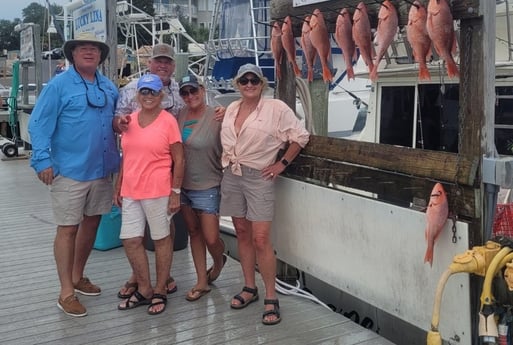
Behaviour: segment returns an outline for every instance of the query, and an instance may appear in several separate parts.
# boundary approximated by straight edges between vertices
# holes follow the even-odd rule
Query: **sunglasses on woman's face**
[[[147,96],[151,94],[153,96],[159,96],[161,92],[162,91],[156,91],[151,89],[145,88],[142,89],[138,91],[140,95]]]
[[[239,77],[238,83],[242,85],[246,85],[249,83],[250,83],[255,86],[261,83],[261,79],[254,77],[256,78],[253,78],[249,79],[245,77],[241,77],[240,79]]]
[[[196,88],[192,87],[187,90],[183,89],[180,90],[179,93],[181,97],[186,97],[190,95],[196,95],[198,93],[199,89],[200,88]]]

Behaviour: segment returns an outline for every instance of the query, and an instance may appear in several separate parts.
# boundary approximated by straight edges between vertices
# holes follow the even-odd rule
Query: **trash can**
[[[173,216],[172,221],[174,220],[175,228],[174,251],[178,251],[186,248],[188,244],[188,230],[181,212],[178,212]],[[151,238],[148,224],[146,224],[144,237],[143,241],[145,249],[152,251],[156,250],[155,249],[153,240]]]
[[[95,249],[104,251],[122,246],[122,242],[119,237],[120,236],[121,220],[121,216],[120,209],[116,206],[112,206],[111,212],[107,214],[102,215],[93,247]]]

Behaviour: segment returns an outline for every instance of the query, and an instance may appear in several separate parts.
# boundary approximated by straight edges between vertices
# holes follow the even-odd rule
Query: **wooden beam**
[[[271,19],[281,19],[288,15],[302,17],[313,12],[314,9],[318,8],[323,12],[328,28],[328,32],[333,33],[335,29],[336,18],[340,9],[347,7],[352,14],[357,5],[361,0],[344,0],[328,1],[297,7],[293,7],[293,2],[290,0],[273,0],[271,3]],[[454,0],[450,2],[452,15],[455,20],[461,19],[476,18],[482,15],[479,0]],[[408,23],[408,13],[411,5],[403,0],[391,0],[398,12],[399,16],[399,26],[402,27]],[[379,2],[374,0],[362,0],[367,6],[372,28],[377,28],[377,15],[381,6]],[[300,19],[292,17],[294,28],[294,37],[301,37],[301,28],[302,22]],[[428,0],[419,0],[427,5]],[[490,2],[495,0],[486,0]]]
[[[431,179],[421,178],[394,172],[379,170],[373,167],[367,167],[343,162],[327,160],[322,157],[299,155],[285,171],[285,176],[333,189],[346,190],[350,187],[351,192],[403,207],[412,207],[412,203],[418,209],[425,209],[434,183]],[[476,204],[476,187],[457,185],[453,183],[443,183],[448,195],[450,211],[459,218],[473,219],[480,217],[479,203]]]
[[[302,155],[320,157],[331,160],[356,164],[375,168],[387,171],[401,173],[413,176],[430,179],[434,181],[444,181],[469,186],[475,186],[478,166],[481,157],[470,158],[447,152],[425,150],[389,145],[318,136],[311,136],[309,144],[302,150]]]

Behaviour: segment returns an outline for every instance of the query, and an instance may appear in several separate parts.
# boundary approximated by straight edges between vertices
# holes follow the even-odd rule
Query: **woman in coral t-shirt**
[[[123,154],[121,171],[117,181],[114,198],[115,204],[122,205],[122,223],[120,235],[128,258],[138,283],[138,288],[129,298],[122,301],[117,309],[124,310],[131,309],[141,305],[149,305],[148,312],[151,316],[163,312],[167,303],[166,284],[170,272],[172,240],[169,227],[170,218],[180,209],[180,190],[183,177],[184,165],[183,150],[180,133],[176,119],[169,113],[161,108],[162,92],[162,83],[158,75],[148,74],[140,78],[137,87],[137,99],[142,109],[131,114],[127,130],[121,136],[121,146]],[[143,244],[143,240],[146,221],[149,225],[150,234],[155,246],[156,272],[156,286],[152,287],[150,278],[148,258]]]

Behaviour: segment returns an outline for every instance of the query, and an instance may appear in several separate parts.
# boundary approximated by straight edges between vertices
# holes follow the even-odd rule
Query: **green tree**
[[[50,22],[49,17],[49,13],[47,7],[43,6],[35,2],[33,2],[22,10],[23,18],[23,23],[32,23],[40,25],[40,31],[42,38],[42,50],[48,50],[47,30]],[[62,39],[57,35],[53,35],[51,39],[52,43],[52,48],[63,45]],[[50,6],[52,13],[62,13],[62,7],[54,4]]]
[[[18,17],[14,21],[0,20],[0,50],[19,50],[20,42],[19,33],[15,32],[14,27],[22,21]]]

